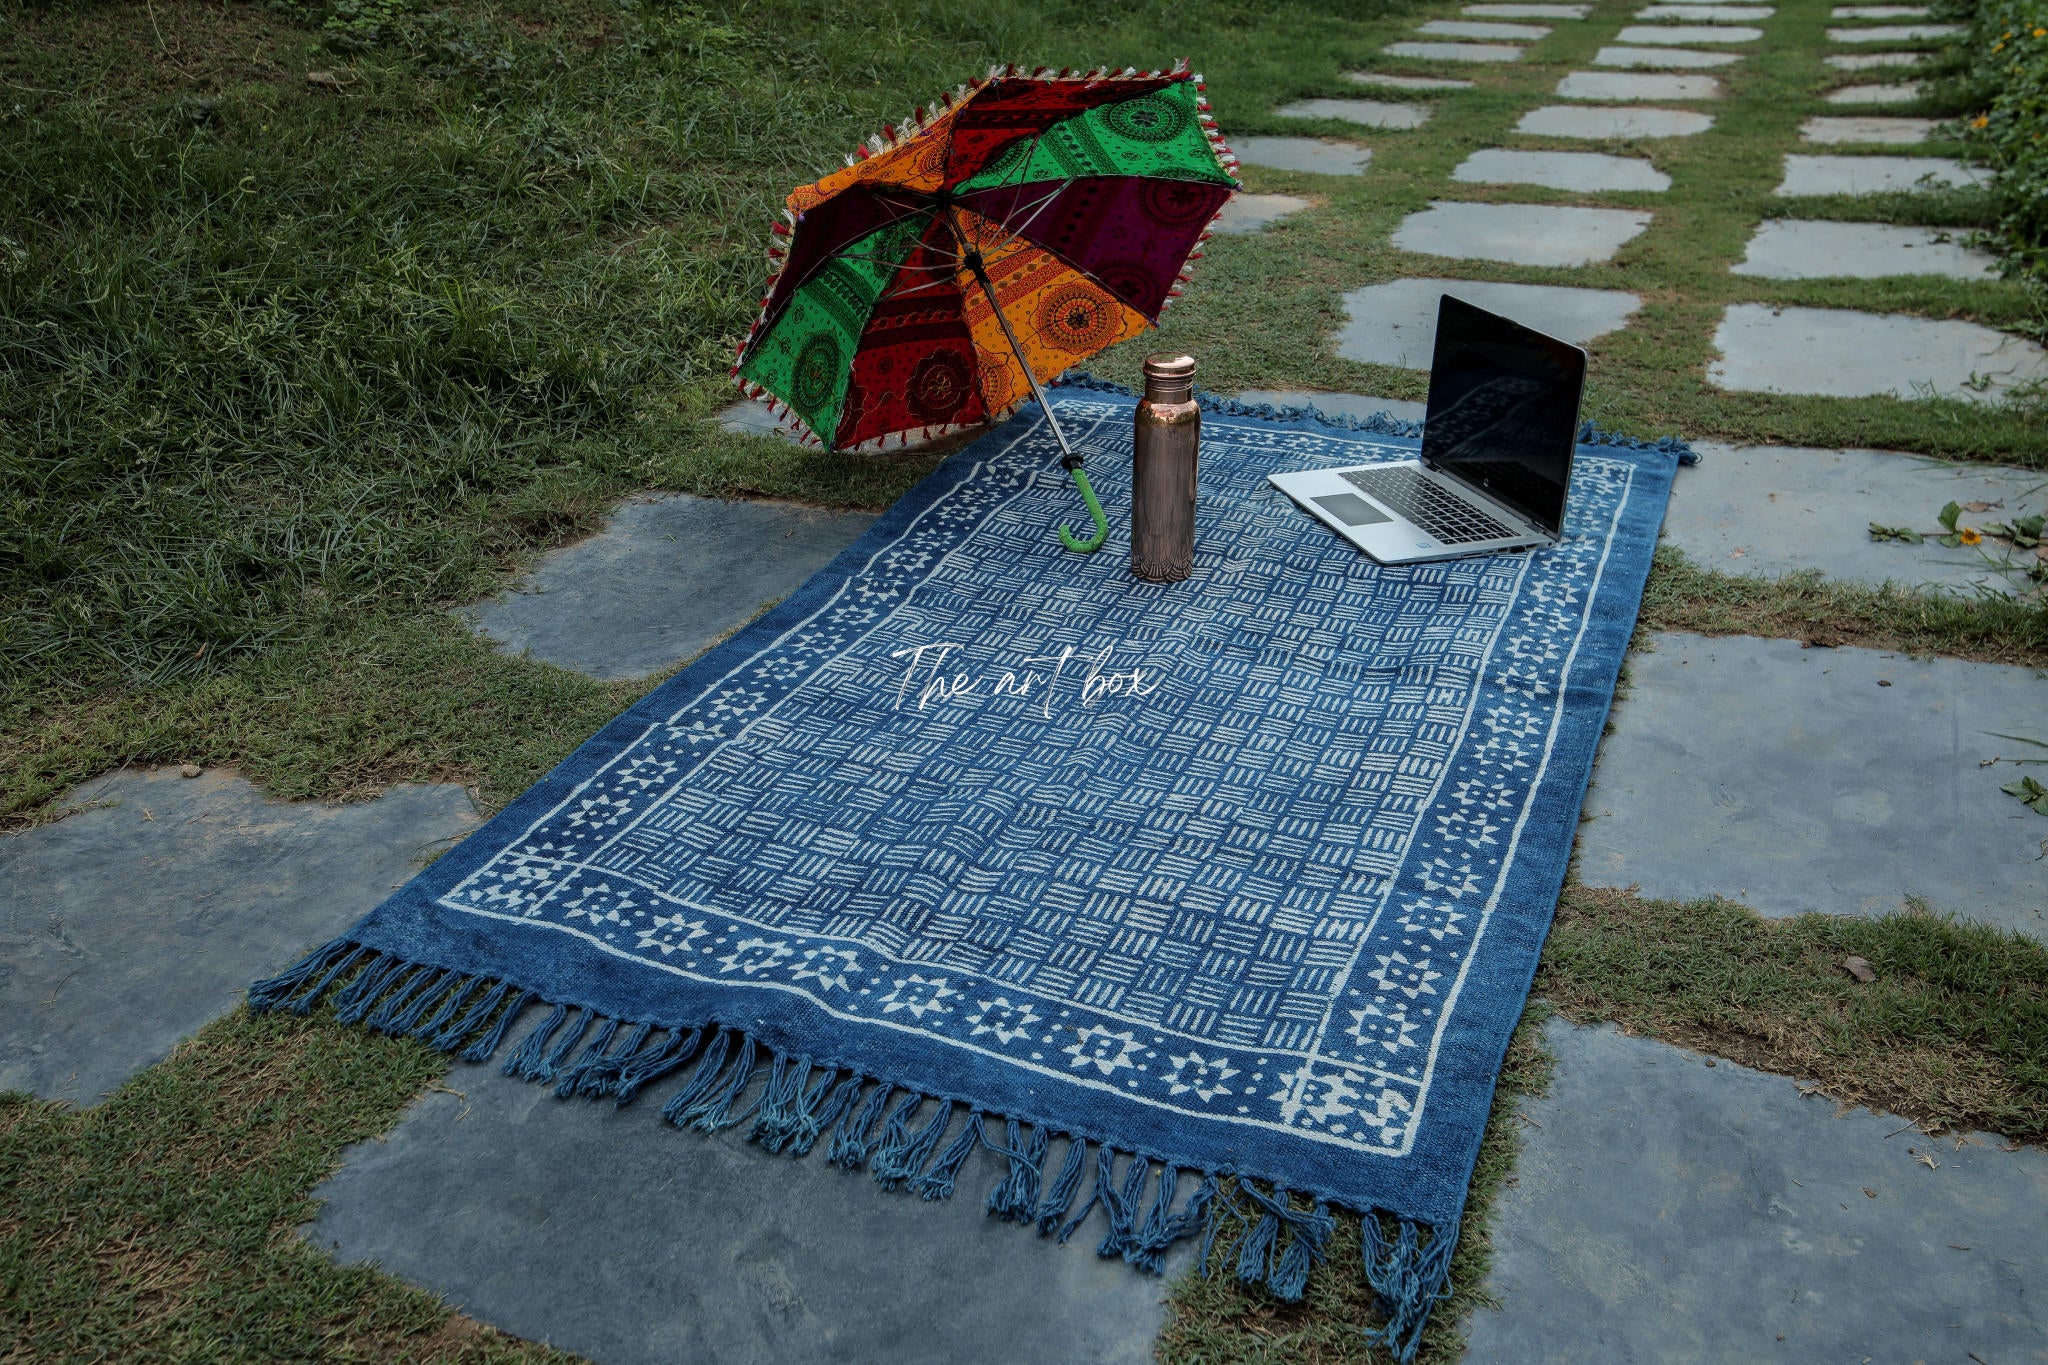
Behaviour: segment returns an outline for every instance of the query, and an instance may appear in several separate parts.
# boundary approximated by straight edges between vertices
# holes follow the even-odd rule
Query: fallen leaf
[[[1877,1198],[1877,1192],[1869,1187],[1863,1187],[1862,1192],[1869,1198],[1873,1199]]]
[[[1857,981],[1864,984],[1873,983],[1877,978],[1872,964],[1866,959],[1860,956],[1851,955],[1845,958],[1841,964],[1844,970]]]
[[[1925,1165],[1932,1170],[1936,1170],[1940,1169],[1939,1164],[1934,1160],[1932,1156],[1926,1153],[1916,1153],[1916,1160],[1920,1163]]]
[[[1891,680],[1887,679],[1880,679],[1876,681],[1878,686],[1887,688],[1892,686]]]
[[[341,82],[332,71],[319,70],[306,72],[305,79],[308,84],[324,89],[337,90],[341,89]]]
[[[1973,501],[1962,505],[1963,510],[1975,513],[1980,513],[2004,506],[2003,501]]]

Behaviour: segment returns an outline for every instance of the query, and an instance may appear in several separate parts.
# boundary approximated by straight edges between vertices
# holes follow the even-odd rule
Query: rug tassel
[[[458,978],[455,972],[429,969],[422,972],[404,992],[393,997],[372,1021],[366,1021],[366,1025],[393,1036],[402,1036],[415,1026],[428,1005],[439,998]]]
[[[492,1012],[512,990],[509,982],[500,982],[489,990],[466,1011],[434,1033],[422,1033],[422,1039],[429,1047],[443,1051],[452,1051],[490,1016]],[[475,978],[480,985],[482,978]]]
[[[539,1027],[527,1034],[519,1046],[507,1058],[502,1068],[503,1075],[534,1079],[549,1040],[567,1017],[569,1006],[557,1004]]]
[[[1149,1158],[1134,1155],[1129,1162],[1121,1187],[1107,1179],[1110,1168],[1106,1162],[1102,1168],[1104,1179],[1100,1185],[1101,1201],[1109,1221],[1109,1230],[1098,1245],[1097,1254],[1103,1257],[1126,1256],[1136,1249],[1139,1207],[1151,1171]],[[1162,1179],[1170,1178],[1171,1168],[1162,1174]]]
[[[580,1058],[572,1064],[564,1064],[556,1082],[556,1097],[564,1099],[575,1093],[579,1084],[592,1069],[610,1060],[608,1053],[609,1047],[618,1030],[619,1020],[608,1018],[585,1047]]]
[[[953,1195],[959,1172],[970,1155],[982,1141],[984,1129],[983,1115],[978,1111],[971,1111],[962,1130],[936,1159],[927,1171],[910,1182],[909,1188],[927,1201],[949,1198]]]
[[[388,957],[373,961],[336,998],[336,1020],[343,1023],[358,1023],[369,1011],[381,993],[409,964]]]
[[[1401,1219],[1398,1234],[1393,1243],[1387,1243],[1376,1216],[1368,1212],[1363,1219],[1365,1275],[1387,1320],[1384,1326],[1367,1330],[1367,1342],[1387,1348],[1401,1365],[1407,1365],[1416,1355],[1427,1319],[1434,1305],[1450,1296],[1449,1266],[1458,1238],[1458,1225],[1436,1230],[1428,1247],[1419,1249],[1420,1227],[1411,1220]]]
[[[1126,1262],[1153,1275],[1163,1273],[1165,1252],[1184,1238],[1211,1226],[1210,1211],[1218,1189],[1216,1175],[1207,1172],[1179,1214],[1171,1212],[1182,1174],[1177,1168],[1169,1168],[1163,1175],[1158,1195],[1142,1230],[1132,1247],[1124,1253]]]
[[[778,1053],[774,1057],[769,1078],[764,1089],[754,1124],[747,1138],[772,1152],[779,1152],[786,1143],[798,1120],[798,1108],[811,1068],[808,1058],[793,1061]]]
[[[710,1091],[730,1056],[733,1036],[729,1031],[721,1030],[714,1035],[698,1061],[690,1080],[670,1100],[662,1112],[662,1118],[681,1127],[687,1122],[687,1116]]]
[[[436,1036],[468,1001],[485,979],[476,975],[460,978],[456,988],[444,993],[438,1008],[409,1031],[408,1036],[418,1040],[423,1040]]]
[[[1085,1139],[1069,1134],[1065,1162],[1048,1189],[1036,1217],[1036,1226],[1041,1235],[1053,1234],[1076,1196],[1084,1174],[1087,1146]]]
[[[738,1055],[724,1075],[701,1100],[684,1112],[683,1120],[700,1132],[710,1133],[732,1126],[742,1120],[749,1110],[734,1111],[734,1107],[746,1091],[756,1070],[758,1049],[754,1041],[741,1035],[737,1044]]]
[[[645,1051],[641,1057],[627,1059],[622,1065],[611,1092],[615,1107],[623,1107],[632,1101],[642,1088],[684,1066],[702,1035],[698,1029],[671,1030],[669,1039]]]
[[[855,1074],[838,1082],[814,1113],[808,1116],[793,1139],[788,1149],[792,1155],[800,1157],[807,1154],[826,1130],[833,1127],[848,1111],[857,1097],[864,1079]]]
[[[1114,1154],[1108,1146],[1098,1143],[1096,1151],[1097,1160],[1094,1184],[1088,1200],[1066,1219],[1056,1234],[1056,1240],[1063,1245],[1084,1222],[1097,1203],[1102,1201],[1111,1184]]]
[[[865,1164],[875,1145],[872,1133],[894,1091],[892,1086],[878,1082],[865,1103],[856,1110],[850,1110],[836,1128],[828,1159],[834,1165],[845,1170],[857,1170]]]
[[[1008,1175],[991,1191],[986,1208],[987,1215],[1003,1221],[1030,1224],[1035,1219],[1046,1154],[1049,1143],[1044,1127],[1034,1126],[1027,1141],[1022,1126],[1016,1119],[1006,1119],[1008,1147],[989,1142],[990,1149],[1010,1160]]]
[[[488,1060],[502,1042],[512,1023],[528,1004],[536,998],[532,992],[521,989],[514,992],[509,1002],[494,1024],[477,1040],[460,1054],[461,1059],[468,1062],[480,1063]]]
[[[883,1140],[872,1158],[873,1178],[886,1189],[895,1190],[919,1175],[951,1122],[955,1107],[952,1101],[942,1101],[935,1115],[913,1134],[907,1127],[908,1116],[925,1103],[924,1096],[914,1095],[892,1114]]]
[[[364,955],[368,950],[345,940],[336,939],[316,950],[292,968],[277,976],[253,983],[246,994],[251,1013],[261,1013],[287,1007],[297,1013],[308,1013],[312,1002],[337,975]],[[316,976],[322,977],[305,996],[295,1002],[292,998],[294,993]]]

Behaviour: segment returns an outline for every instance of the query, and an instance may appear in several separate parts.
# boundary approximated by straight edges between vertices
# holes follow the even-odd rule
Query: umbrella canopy
[[[1217,213],[1236,188],[1235,160],[1216,131],[1198,78],[1182,63],[1167,71],[1072,72],[1001,67],[870,141],[845,168],[790,194],[771,247],[771,286],[734,369],[736,381],[806,439],[840,450],[874,450],[925,440],[1003,417],[1060,372],[1154,324],[1186,279],[1185,272]]]

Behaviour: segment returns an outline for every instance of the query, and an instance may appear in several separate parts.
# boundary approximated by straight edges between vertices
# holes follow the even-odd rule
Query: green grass
[[[884,507],[932,467],[933,454],[847,460],[715,430],[727,363],[761,292],[764,232],[785,189],[826,169],[866,131],[996,60],[1081,65],[1196,58],[1226,133],[1327,133],[1373,146],[1371,174],[1352,181],[1247,169],[1248,189],[1306,194],[1316,206],[1254,238],[1218,238],[1164,330],[1093,367],[1128,381],[1145,350],[1190,349],[1209,388],[1338,388],[1420,398],[1423,375],[1339,360],[1330,345],[1348,289],[1418,274],[1630,289],[1646,302],[1627,330],[1596,341],[1588,415],[1632,434],[1887,448],[2048,468],[2038,407],[1721,394],[1703,382],[1719,309],[1731,301],[1911,312],[2041,334],[2040,301],[2011,281],[1761,281],[1728,274],[1757,220],[1791,214],[1981,227],[1996,209],[1981,193],[1789,202],[1770,195],[1798,124],[1844,76],[1820,64],[1825,4],[1782,5],[1698,138],[1607,145],[1526,138],[1509,130],[1635,8],[1610,0],[1503,69],[1470,69],[1420,133],[1275,119],[1291,98],[1359,94],[1345,78],[1414,22],[1394,0],[1019,5],[988,0],[879,0],[855,10],[802,0],[711,7],[535,0],[437,10],[399,0],[337,0],[327,9],[183,0],[131,8],[78,0],[0,9],[0,824],[51,819],[75,782],[129,761],[233,763],[280,797],[363,796],[410,777],[459,778],[502,805],[653,683],[605,684],[491,652],[446,614],[597,523],[619,495],[646,487]],[[384,1131],[446,1065],[426,1050],[331,1025],[235,1014],[89,1112],[0,1098],[0,1358],[545,1360],[371,1271],[339,1268],[296,1241],[311,1189],[349,1142]],[[1538,987],[1566,1010],[1808,1077],[1830,1094],[1941,1122],[2041,1137],[2044,981],[2039,950],[1926,917],[1768,924],[1736,906],[1675,906],[1569,888]],[[1660,553],[1643,627],[1760,634],[2048,665],[2048,612],[2019,604],[1723,576]],[[1304,1305],[1283,1306],[1225,1276],[1180,1284],[1161,1352],[1170,1361],[1358,1361],[1368,1315],[1351,1224]],[[1437,199],[1648,207],[1655,223],[1610,265],[1553,271],[1442,260],[1387,245],[1399,219]],[[1487,1209],[1514,1164],[1513,1102],[1542,1085],[1537,1010],[1516,1034],[1486,1137],[1448,1304],[1425,1338],[1425,1359],[1448,1361],[1484,1270]],[[1583,195],[1449,182],[1454,164],[1486,145],[1646,154],[1675,179],[1665,195]],[[1855,988],[1834,964],[1852,950],[1879,964],[1880,982]]]

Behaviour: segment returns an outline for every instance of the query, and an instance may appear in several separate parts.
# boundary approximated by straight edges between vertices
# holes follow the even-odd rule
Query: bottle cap
[[[1197,363],[1191,356],[1160,353],[1146,357],[1143,363],[1146,400],[1157,403],[1176,403],[1188,401],[1191,395]]]

